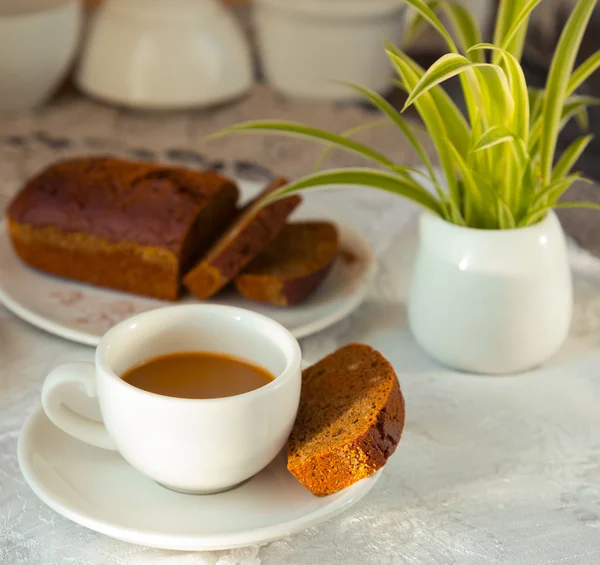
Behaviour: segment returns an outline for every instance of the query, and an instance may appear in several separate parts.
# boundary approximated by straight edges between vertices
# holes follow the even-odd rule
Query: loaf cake
[[[238,190],[232,182],[214,173],[99,157],[87,157],[60,162],[43,171],[25,185],[8,208],[8,226],[15,250],[24,262],[47,273],[110,288],[167,300],[176,300],[180,293],[182,275],[206,250],[235,216]]]
[[[352,344],[337,351],[304,371],[302,377],[302,390],[299,412],[288,443],[288,469],[304,486],[317,496],[330,495],[372,474],[383,467],[398,445],[404,427],[405,415],[404,401],[396,375],[390,363],[378,352],[366,345]]]
[[[284,226],[287,218],[302,200],[297,196],[291,196],[264,206],[265,200],[276,190],[286,184],[285,179],[279,179],[273,183],[260,195],[245,207],[233,223],[195,267],[184,276],[184,285],[197,298],[203,300],[211,297],[225,286],[255,257],[274,239]]]
[[[325,222],[299,222],[287,224],[280,233],[248,266],[235,280],[236,289],[246,297],[253,300],[279,306],[294,306],[305,300],[318,286],[326,276],[332,266],[338,251],[338,232],[333,224]]]

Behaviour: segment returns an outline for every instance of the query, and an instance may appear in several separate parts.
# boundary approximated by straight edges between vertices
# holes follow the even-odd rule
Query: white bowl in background
[[[398,45],[401,41],[404,29],[405,4],[397,0],[256,0],[254,13],[258,46],[264,73],[268,81],[282,93],[293,97],[340,100],[357,98],[358,94],[335,81],[344,81],[358,83],[383,94],[391,90],[392,69],[385,53],[384,43],[387,39]]]
[[[0,5],[0,111],[7,112],[23,111],[42,104],[50,97],[65,77],[76,54],[82,23],[82,8],[79,0],[1,0]]]
[[[233,15],[216,0],[106,0],[92,17],[76,78],[77,85],[87,94],[111,103],[147,109],[170,109],[211,105],[235,98],[246,92],[252,83],[252,66],[249,46]]]

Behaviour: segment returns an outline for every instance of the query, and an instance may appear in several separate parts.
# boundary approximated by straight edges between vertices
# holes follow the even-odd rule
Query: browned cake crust
[[[295,196],[285,198],[263,207],[264,200],[275,190],[286,184],[286,179],[278,179],[242,211],[238,217],[205,256],[184,278],[185,287],[198,299],[210,298],[225,286],[256,256],[274,239],[284,226],[287,218],[300,203],[302,198]]]
[[[162,299],[176,300],[180,293],[181,275],[212,243],[234,216],[238,197],[237,187],[230,181],[213,172],[203,172],[151,164],[129,162],[111,158],[89,157],[60,162],[50,167],[29,181],[12,202],[8,210],[8,226],[15,250],[24,262],[45,272],[101,286]]]
[[[261,252],[235,280],[236,289],[249,299],[278,306],[291,306],[296,305],[307,299],[324,279],[332,266],[338,251],[339,242],[337,230],[333,224],[325,222],[298,222],[287,224],[277,237]]]
[[[403,430],[405,418],[405,404],[395,372],[387,360],[379,353],[366,345],[352,344],[337,351],[303,372],[302,391],[299,412],[288,443],[288,469],[304,486],[317,496],[323,496],[335,493],[370,475],[383,467],[398,445]]]

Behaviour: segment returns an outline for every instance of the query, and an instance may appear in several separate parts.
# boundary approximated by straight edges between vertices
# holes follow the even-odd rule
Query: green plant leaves
[[[588,128],[588,118],[587,109],[591,106],[596,106],[600,104],[600,99],[595,97],[578,95],[573,95],[565,100],[559,128],[559,133],[570,118],[575,118],[580,128],[584,130]]]
[[[458,37],[461,49],[464,53],[468,53],[472,46],[482,43],[482,37],[476,21],[468,10],[459,4],[445,2],[441,2],[441,8],[446,14],[452,25]],[[471,60],[477,63],[485,63],[485,58],[481,52],[472,52]]]
[[[484,132],[474,145],[471,151],[476,152],[482,151],[504,143],[511,143],[515,141],[515,137],[513,133],[506,128],[499,126],[493,126]]]
[[[468,123],[456,104],[440,86],[430,89],[431,98],[438,114],[443,117],[445,130],[447,135],[461,155],[466,156],[469,149],[470,139],[470,131]],[[387,43],[387,53],[401,78],[401,83],[408,93],[416,85],[425,72],[414,60],[394,46]],[[416,104],[417,109],[421,115],[423,122],[427,125],[427,115],[422,115],[420,105]]]
[[[524,227],[535,224],[544,219],[553,208],[573,209],[571,208],[585,208],[600,211],[600,205],[595,203],[582,201],[563,201],[553,204],[555,205],[544,207],[533,212],[516,227]]]
[[[575,93],[578,88],[600,67],[600,50],[594,53],[579,66],[573,73],[570,78],[566,94],[566,96],[570,96]]]
[[[212,137],[235,133],[244,133],[257,132],[281,134],[291,136],[297,136],[312,139],[321,142],[334,145],[338,147],[361,155],[386,167],[393,168],[395,163],[380,153],[349,138],[341,135],[335,134],[316,128],[293,122],[268,120],[262,121],[250,121],[231,126],[216,134]]]
[[[600,211],[600,204],[590,202],[580,201],[562,201],[564,202],[559,202],[555,204],[554,208],[585,208]]]
[[[347,138],[351,138],[355,135],[361,132],[379,127],[388,126],[393,125],[387,120],[376,120],[376,121],[365,123],[349,129],[341,133],[340,136]],[[337,147],[334,145],[330,145],[324,149],[318,158],[315,164],[315,170],[319,170],[324,162],[333,150],[334,151]]]
[[[425,150],[413,132],[411,127],[396,109],[379,94],[363,86],[354,84],[348,84],[348,87],[353,89],[359,93],[376,107],[394,123],[402,132],[416,152],[429,173],[432,179],[437,178],[431,161]]]
[[[528,140],[530,121],[530,117],[529,94],[524,73],[517,59],[509,52],[503,49],[490,44],[483,43],[473,46],[469,51],[490,50],[499,53],[507,73],[511,96],[514,104],[514,112],[512,128],[516,135],[525,141]]]
[[[516,223],[513,215],[509,207],[503,202],[503,201],[499,200],[497,201],[498,207],[499,229],[512,229],[516,228]]]
[[[539,193],[536,196],[531,205],[531,210],[534,211],[541,209],[545,209],[549,206],[553,206],[564,193],[574,182],[581,177],[578,175],[573,175],[558,179],[552,183]]]
[[[600,104],[600,99],[594,97],[574,95],[566,100],[563,104],[559,123],[558,134],[574,116],[577,119],[580,127],[585,126],[587,121],[587,107]],[[537,154],[539,150],[539,146],[543,130],[543,119],[541,115],[531,129],[530,133],[529,148],[530,153]]]
[[[558,181],[562,178],[567,176],[575,165],[593,138],[593,135],[587,135],[579,138],[573,142],[571,144],[563,153],[563,154],[553,169],[552,178],[553,183]]]
[[[380,111],[384,120],[358,126],[340,134],[292,122],[278,121],[253,121],[230,127],[220,134],[255,132],[297,136],[325,144],[323,158],[335,147],[352,152],[376,164],[378,169],[358,168],[317,172],[282,188],[273,197],[336,185],[368,186],[408,198],[453,223],[485,229],[512,229],[533,224],[543,219],[551,208],[581,206],[600,209],[600,205],[558,201],[579,176],[571,172],[592,138],[586,135],[574,141],[554,165],[558,133],[574,117],[581,127],[587,127],[587,108],[600,102],[594,98],[575,94],[579,88],[600,66],[600,50],[573,70],[583,34],[598,0],[578,0],[563,30],[553,59],[545,89],[528,89],[520,60],[530,14],[543,0],[500,0],[493,43],[483,43],[476,22],[464,7],[446,0],[405,0],[417,13],[412,30],[427,22],[447,41],[449,51],[426,70],[395,46],[387,43],[387,53],[399,79],[395,83],[409,95],[404,109],[415,106],[436,149],[445,182],[434,167],[429,152],[415,133],[417,126],[409,121],[378,93],[359,85],[348,85]],[[394,127],[410,143],[425,168],[421,170],[396,164],[389,157],[352,138],[359,132],[386,123]],[[452,76],[460,79],[467,110],[467,119],[442,86]],[[450,23],[454,37],[443,25],[437,13],[442,13]],[[491,62],[487,62],[486,51],[491,51]],[[432,183],[437,193],[429,192]]]
[[[410,46],[419,35],[423,27],[427,22],[423,17],[418,10],[409,10],[408,19],[405,28],[403,42],[403,46]],[[427,6],[435,13],[443,0],[426,0]]]
[[[502,23],[501,29],[496,28],[498,32],[494,39],[494,43],[502,49],[509,52],[518,60],[520,60],[528,22],[531,12],[544,0],[502,0],[499,10],[498,21]]]
[[[532,127],[534,123],[536,123],[540,117],[543,106],[544,100],[544,90],[536,88],[530,87],[528,89],[530,112],[530,127]]]
[[[406,4],[408,4],[414,8],[420,15],[426,21],[443,37],[451,51],[456,53],[458,51],[453,39],[435,13],[427,3],[422,0],[404,0]]]
[[[442,214],[440,203],[427,191],[415,182],[392,174],[369,169],[351,168],[347,169],[336,169],[324,172],[315,173],[297,181],[286,185],[271,195],[267,202],[310,189],[324,189],[342,185],[367,186],[405,197],[424,206],[438,215]]]
[[[477,65],[475,71],[478,77],[483,95],[483,101],[485,112],[483,115],[483,121],[486,126],[511,124],[514,119],[515,102],[512,97],[505,72],[499,65],[485,64],[483,65]]]
[[[480,84],[480,98],[479,102],[485,105],[494,124],[502,120],[508,115],[511,115],[514,108],[514,103],[511,97],[508,81],[504,72],[499,66],[487,63],[475,63],[461,55],[449,53],[443,56],[434,63],[425,73],[411,91],[404,107],[404,111],[430,90],[441,83],[461,73],[471,70],[475,71],[478,80]]]
[[[461,52],[466,53],[472,46],[482,42],[481,32],[475,19],[472,15],[465,7],[458,4],[440,0],[430,0],[425,3],[435,13],[442,11],[446,14],[453,28],[459,42]],[[417,36],[423,26],[427,21],[421,12],[417,11],[410,22],[405,33],[405,45],[410,45]],[[470,58],[476,62],[484,63],[485,59],[482,53],[476,51]]]
[[[543,111],[543,122],[540,149],[542,176],[545,185],[551,182],[553,160],[560,128],[561,117],[563,106],[569,87],[570,78],[584,33],[596,4],[596,0],[579,0],[566,23],[561,35],[552,61],[546,86],[546,92]]]
[[[432,93],[424,96],[415,104],[426,126],[435,145],[448,186],[451,200],[456,203],[460,202],[460,197],[457,180],[455,176],[453,161],[446,144],[446,138],[450,135],[461,132],[454,132],[448,131]],[[404,57],[388,51],[389,57],[401,78],[408,88],[413,88],[419,82],[419,74]],[[468,137],[464,141],[466,146],[468,143]],[[457,203],[457,208],[461,207]]]
[[[468,225],[484,229],[496,227],[498,219],[497,210],[495,206],[498,196],[485,178],[467,164],[463,158],[458,153],[451,143],[447,142],[449,152],[452,154],[455,160],[457,171],[461,177],[463,190],[462,199],[463,216]]]

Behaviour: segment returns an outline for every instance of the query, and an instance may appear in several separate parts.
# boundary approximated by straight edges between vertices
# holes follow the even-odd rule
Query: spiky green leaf
[[[215,137],[235,133],[245,133],[258,132],[301,137],[310,139],[324,143],[334,145],[342,149],[353,152],[389,168],[394,167],[395,163],[380,153],[366,146],[351,139],[316,128],[294,122],[269,120],[262,121],[257,120],[237,124],[226,128],[210,137]]]
[[[421,18],[428,22],[441,36],[447,44],[450,51],[456,53],[458,50],[452,38],[438,17],[429,5],[422,0],[403,0],[415,9]]]
[[[287,196],[311,189],[324,189],[339,185],[367,186],[402,196],[429,209],[441,216],[442,211],[439,201],[426,190],[415,182],[411,182],[396,175],[365,168],[349,168],[347,169],[336,169],[328,171],[315,173],[297,181],[288,184],[272,194],[268,202]]]
[[[573,95],[567,99],[562,108],[559,126],[559,134],[571,119],[579,116],[579,122],[581,126],[581,118],[587,107],[600,105],[600,99],[588,96]],[[543,118],[542,115],[530,130],[530,139],[529,141],[530,153],[535,154],[539,151],[538,147],[543,131]]]
[[[600,211],[600,204],[590,202],[580,201],[562,201],[564,202],[559,202],[555,204],[554,208],[583,208],[595,210]]]
[[[544,97],[544,90],[537,88],[529,87],[528,89],[530,112],[530,127],[537,122],[540,116],[543,107]]]
[[[470,51],[490,50],[499,53],[506,69],[511,95],[514,102],[514,115],[512,127],[518,137],[527,142],[529,133],[530,121],[529,95],[525,75],[517,59],[509,52],[492,44],[482,43],[472,47]]]
[[[364,131],[370,130],[375,128],[393,125],[389,120],[385,119],[365,123],[346,130],[339,135],[345,138],[351,138]],[[314,166],[315,170],[319,170],[329,155],[336,149],[336,145],[330,145],[325,148],[319,156]]]
[[[573,73],[570,78],[566,94],[566,96],[570,96],[576,92],[583,84],[600,66],[600,49],[586,59]]]
[[[416,40],[427,22],[419,12],[414,10],[410,10],[409,13],[408,19],[405,25],[405,29],[403,41],[404,47],[409,46]],[[435,13],[440,5],[441,0],[427,0],[426,5]]]
[[[498,209],[498,213],[499,229],[512,229],[516,228],[516,223],[513,215],[510,209],[502,200],[498,199],[497,203]]]
[[[382,96],[368,88],[355,84],[347,83],[348,86],[361,94],[364,98],[370,102],[392,121],[401,131],[414,149],[429,173],[432,179],[436,179],[436,174],[432,163],[428,155],[423,146],[413,132],[412,128],[395,108],[386,100]]]
[[[580,178],[579,175],[571,175],[566,177],[558,179],[537,194],[531,205],[531,210],[534,211],[541,209],[545,209],[549,206],[553,206],[564,193],[571,187],[574,182]]]
[[[587,135],[579,138],[572,142],[569,146],[563,153],[561,157],[554,167],[552,175],[552,182],[555,182],[568,175],[594,137],[593,135]]]
[[[446,2],[440,4],[441,9],[445,12],[454,29],[460,45],[461,50],[465,53],[469,53],[471,47],[482,43],[482,36],[476,20],[472,15],[465,7],[458,4]],[[485,59],[484,54],[478,50],[471,53],[471,60],[477,63],[484,63]]]
[[[505,30],[500,37],[494,37],[494,43],[499,46],[504,50],[511,52],[519,61],[528,21],[531,13],[543,0],[528,0],[524,2],[521,0],[511,0],[509,1],[503,0],[504,6],[511,6],[511,10],[509,16],[510,20],[504,23]],[[507,17],[504,11],[503,17]]]
[[[439,114],[443,116],[445,128],[447,135],[462,156],[466,156],[468,152],[471,132],[468,124],[464,116],[456,104],[444,89],[440,87],[434,87],[430,92],[432,99]],[[387,43],[387,51],[390,58],[394,57],[397,61],[392,61],[397,69],[400,60],[406,69],[405,75],[409,78],[408,83],[403,80],[399,81],[404,87],[404,89],[408,94],[414,87],[420,78],[425,74],[425,70],[417,64],[414,60],[391,44]],[[427,120],[423,120],[426,125]]]
[[[546,93],[543,112],[543,122],[540,147],[542,176],[545,184],[549,184],[551,180],[553,160],[559,134],[563,102],[567,94],[570,78],[585,30],[593,12],[597,0],[579,0],[566,23],[562,32],[552,60],[546,85]]]
[[[511,96],[507,78],[504,72],[499,66],[486,63],[475,63],[461,55],[449,53],[443,56],[434,63],[425,73],[412,90],[404,107],[404,111],[413,104],[422,96],[441,83],[464,72],[471,70],[475,72],[480,85],[481,103],[487,106],[488,115],[494,113],[493,119],[499,121],[511,116],[514,109],[514,102]]]
[[[474,152],[478,152],[483,151],[504,143],[514,143],[515,139],[515,135],[511,131],[504,127],[500,126],[492,126],[491,128],[487,129],[474,145],[471,151]]]
[[[443,170],[452,200],[456,203],[460,201],[460,197],[454,171],[453,161],[446,144],[446,139],[457,132],[447,131],[448,123],[445,124],[433,95],[425,94],[415,105],[432,138],[437,150],[439,159]],[[402,80],[410,90],[419,82],[419,75],[412,67],[410,62],[392,52],[388,51],[390,59]]]

